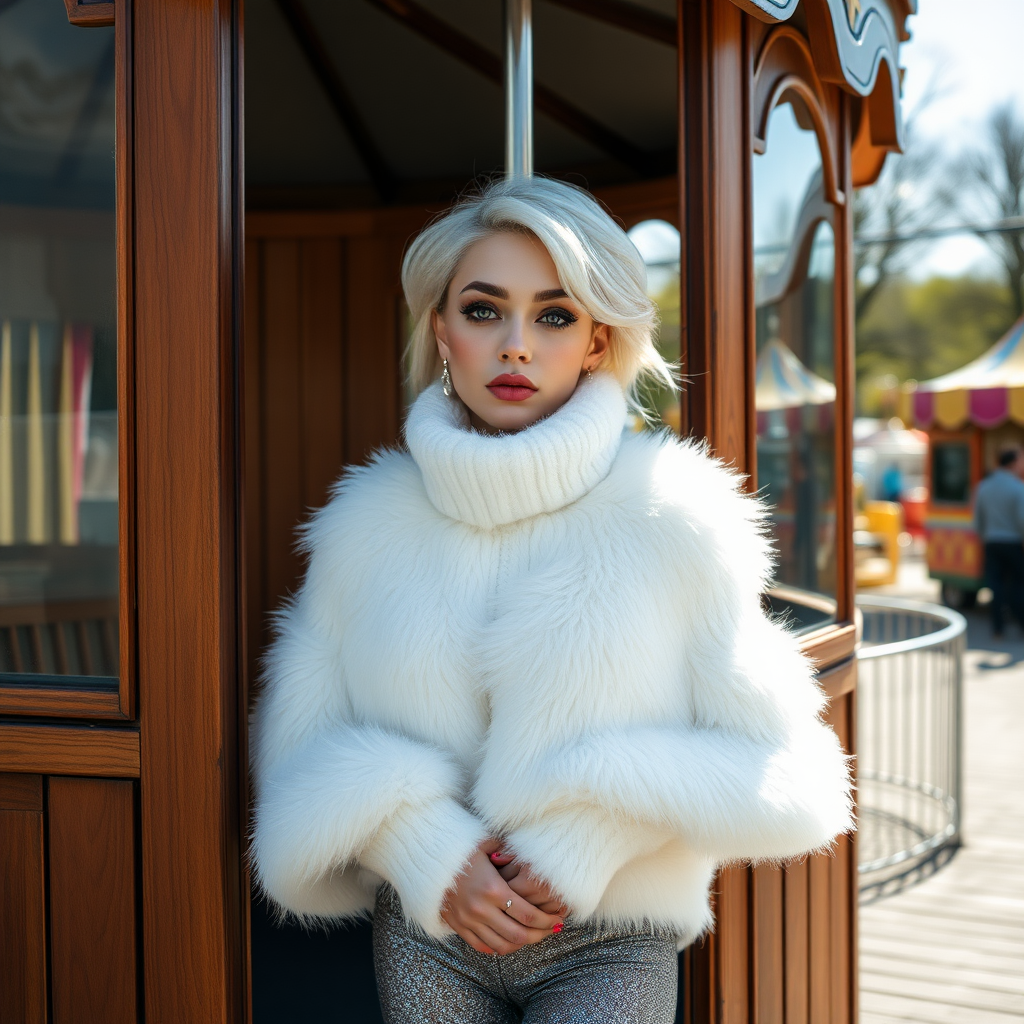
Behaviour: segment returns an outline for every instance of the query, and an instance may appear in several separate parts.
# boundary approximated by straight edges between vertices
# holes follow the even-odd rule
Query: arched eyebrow
[[[503,300],[508,300],[509,296],[507,289],[487,282],[479,281],[472,281],[459,292],[462,294],[468,291],[476,290]],[[563,288],[556,288],[535,293],[534,301],[538,303],[568,297]]]
[[[501,287],[490,283],[479,281],[472,281],[461,290],[460,294],[473,290],[479,291],[492,296],[506,301],[510,297],[507,289]]]

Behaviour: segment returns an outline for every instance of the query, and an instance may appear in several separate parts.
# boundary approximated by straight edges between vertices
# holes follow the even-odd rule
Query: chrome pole
[[[505,42],[504,59],[505,81],[506,123],[505,167],[507,177],[530,177],[533,173],[533,70],[532,43],[532,0],[505,0],[504,8],[505,22]]]

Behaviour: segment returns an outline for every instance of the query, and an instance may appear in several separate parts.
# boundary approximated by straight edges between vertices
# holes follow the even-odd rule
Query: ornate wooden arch
[[[754,152],[765,153],[769,119],[773,110],[790,95],[799,97],[813,124],[822,158],[824,193],[829,202],[841,206],[845,204],[845,194],[840,185],[840,169],[833,126],[829,116],[824,87],[817,73],[807,40],[796,30],[787,26],[779,26],[768,35],[757,58],[751,90],[752,100],[751,118]]]

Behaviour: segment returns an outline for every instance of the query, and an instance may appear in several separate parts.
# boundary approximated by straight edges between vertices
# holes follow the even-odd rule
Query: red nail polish
[[[500,851],[494,851],[489,856],[492,861],[500,858],[502,855]]]
[[[561,932],[564,926],[562,922],[556,922],[552,927],[552,933],[557,934]]]

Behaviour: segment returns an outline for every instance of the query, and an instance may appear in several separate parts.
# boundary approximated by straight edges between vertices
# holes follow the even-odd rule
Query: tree
[[[1012,319],[1010,293],[1001,281],[969,276],[957,278],[933,278],[919,282],[893,277],[865,315],[858,331],[856,356],[857,404],[859,415],[880,415],[885,412],[882,392],[907,379],[926,380],[957,369],[985,352],[1005,331]]]
[[[985,139],[982,145],[965,153],[953,166],[952,189],[957,208],[968,222],[981,223],[1016,221],[1024,224],[1024,121],[1011,100],[994,108],[986,121]],[[1012,299],[1014,318],[1024,315],[1024,227],[1016,230],[983,233],[978,235],[991,249],[1001,264]]]
[[[858,329],[870,307],[888,282],[906,271],[916,245],[908,236],[935,225],[937,219],[949,209],[947,184],[937,170],[941,165],[937,146],[922,140],[916,128],[917,119],[941,94],[933,82],[905,121],[903,153],[889,156],[876,184],[857,190],[854,196],[853,224],[855,243],[855,319]],[[874,244],[863,244],[866,238],[883,239]]]

